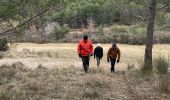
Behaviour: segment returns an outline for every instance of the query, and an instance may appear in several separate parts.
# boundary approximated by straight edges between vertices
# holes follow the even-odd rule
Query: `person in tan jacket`
[[[107,62],[111,62],[111,72],[112,74],[115,70],[115,64],[116,62],[119,63],[121,54],[120,51],[120,50],[117,46],[115,42],[113,42],[112,47],[109,48],[107,55]]]

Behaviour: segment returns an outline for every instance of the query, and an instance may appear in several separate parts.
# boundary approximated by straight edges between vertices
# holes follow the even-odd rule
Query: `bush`
[[[118,33],[128,33],[129,31],[129,26],[121,25],[113,25],[111,28],[112,32],[115,33],[115,32]]]
[[[93,41],[93,43],[97,43],[102,41],[99,40],[99,36],[94,35],[90,37],[91,41]]]
[[[162,32],[163,33],[159,32],[159,33],[157,33],[154,35],[154,43],[165,43],[166,44],[166,43],[170,43],[170,36],[169,33],[166,32]],[[161,34],[160,33],[161,33]]]
[[[161,42],[164,43],[170,43],[170,36],[165,36],[163,37]]]
[[[141,70],[140,68],[142,75],[150,75],[152,72],[153,66],[143,63],[141,66]]]
[[[166,24],[168,25],[170,22],[170,13],[167,13],[165,17],[166,17]]]
[[[144,44],[146,40],[146,36],[144,35],[130,35],[129,37],[128,44],[135,45],[143,45]]]
[[[0,39],[0,51],[7,51],[8,49],[8,43],[6,39],[4,38],[2,39]]]
[[[10,81],[15,77],[16,73],[15,69],[14,71],[13,68],[10,66],[6,65],[2,65],[1,67],[0,65],[1,70],[0,71],[0,84],[8,83]]]
[[[69,27],[66,25],[62,26],[60,26],[60,27],[55,29],[54,33],[56,40],[59,40],[65,37],[65,36],[69,31]]]
[[[103,28],[104,27],[100,26],[96,28],[96,32],[103,32]]]
[[[165,59],[165,57],[160,57],[162,56],[158,57],[155,61],[155,66],[158,73],[159,78],[158,79],[158,85],[161,91],[166,92],[170,91],[169,90],[169,79],[168,72],[169,64],[168,60]]]
[[[163,75],[163,74],[167,74],[168,72],[169,64],[168,60],[165,59],[165,57],[160,57],[162,56],[158,57],[155,61],[155,66],[157,70],[158,74]]]
[[[157,15],[155,19],[156,20],[155,23],[160,26],[167,24],[166,23],[166,13],[162,12],[158,12],[160,13],[157,13]]]
[[[143,60],[139,59],[138,62],[140,71],[142,76],[144,75],[145,76],[150,76],[152,72],[153,68],[153,66],[145,63]]]
[[[120,41],[119,39],[120,43],[127,44],[129,40],[129,35],[127,34],[120,34]]]
[[[111,27],[102,28],[101,26],[97,28],[94,34],[93,35],[88,33],[85,34],[88,34],[90,38],[93,42],[94,43],[99,43],[97,42],[104,43],[112,43],[114,41],[118,43],[128,44],[133,45],[141,45],[145,44],[146,40],[146,28],[144,27],[138,27],[140,26],[135,27],[122,25],[114,25],[110,28]],[[170,43],[170,37],[169,33],[165,32],[163,32],[157,31],[154,35],[154,43]],[[71,33],[64,36],[66,37],[59,42],[73,42],[73,43],[77,42],[81,39],[83,34]]]
[[[131,33],[136,34],[146,34],[146,28],[142,27],[135,27],[137,28],[132,28],[130,31]]]

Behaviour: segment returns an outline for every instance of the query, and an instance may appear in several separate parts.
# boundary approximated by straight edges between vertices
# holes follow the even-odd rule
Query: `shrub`
[[[154,43],[170,43],[170,36],[169,33],[166,32],[163,32],[163,33],[159,32],[159,33],[157,33],[154,35]],[[161,33],[161,34],[160,33]]]
[[[146,76],[151,74],[152,72],[153,66],[148,64],[147,65],[144,61],[139,63],[140,64],[139,67],[142,75],[146,75]]]
[[[129,31],[129,27],[124,25],[113,25],[111,28],[112,32],[115,33],[115,32],[120,33],[128,33]]]
[[[6,39],[4,38],[2,39],[0,39],[0,51],[7,51],[8,49],[8,44],[7,46],[8,43]]]
[[[58,40],[64,38],[65,36],[69,31],[69,27],[66,25],[62,26],[58,27],[60,28],[56,28],[54,32],[56,40]]]
[[[103,28],[104,27],[100,26],[96,28],[96,32],[103,32]]]
[[[160,13],[157,13],[157,15],[155,19],[157,21],[155,21],[157,25],[161,26],[166,24],[166,13],[162,12],[158,12]]]
[[[8,83],[10,81],[15,77],[16,73],[15,69],[14,71],[13,68],[10,66],[6,65],[2,65],[1,67],[0,65],[1,70],[0,71],[0,84]]]
[[[131,28],[130,32],[134,34],[145,34],[146,32],[146,28],[142,27],[138,27],[134,28]]]
[[[159,56],[155,61],[155,66],[157,70],[158,74],[163,75],[163,74],[167,74],[168,72],[169,64],[168,60],[164,59],[166,58],[164,57]]]
[[[99,36],[98,39],[99,37],[99,41],[97,42],[104,43],[112,43],[114,41],[113,37],[109,36]]]
[[[144,35],[130,35],[128,40],[128,44],[135,45],[140,45],[144,44],[146,40],[146,36]]]
[[[144,27],[140,27],[138,26],[134,28],[134,27],[119,25],[113,25],[111,28],[106,27],[106,28],[97,27],[95,34],[93,35],[86,33],[87,34],[91,37],[90,38],[93,42],[94,43],[100,42],[101,43],[112,43],[112,41],[114,41],[118,43],[128,44],[135,45],[141,45],[145,44],[146,40],[146,28]],[[163,33],[159,32],[155,34],[154,35],[154,43],[170,43],[170,37],[169,33]],[[81,39],[83,34],[71,33],[72,34],[67,34],[64,39],[59,42],[76,42],[77,42]],[[110,28],[112,30],[112,32],[110,32]]]
[[[165,18],[166,16],[166,24],[169,24],[170,22],[170,13],[166,13]]]
[[[12,90],[12,91],[7,89],[3,89],[3,92],[1,89],[0,94],[0,100],[23,100],[25,97],[26,99],[26,97],[18,93],[17,92],[17,91]]]
[[[162,42],[165,43],[170,43],[170,36],[165,36],[162,38]]]
[[[161,91],[166,92],[170,91],[169,90],[169,79],[168,72],[169,64],[168,60],[164,59],[166,58],[164,57],[159,56],[155,61],[155,66],[158,73],[159,78],[158,79],[158,85]]]
[[[97,43],[102,41],[99,41],[99,36],[94,35],[90,37],[91,41],[93,41],[93,43]]]
[[[120,34],[120,41],[119,39],[120,43],[127,44],[129,40],[129,35],[127,34]]]

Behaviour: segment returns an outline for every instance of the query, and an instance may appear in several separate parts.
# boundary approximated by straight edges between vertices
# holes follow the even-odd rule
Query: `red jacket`
[[[78,54],[81,54],[81,56],[88,56],[92,54],[93,54],[93,47],[92,43],[90,39],[89,38],[86,44],[83,39],[81,40],[80,41],[78,45],[77,50]]]

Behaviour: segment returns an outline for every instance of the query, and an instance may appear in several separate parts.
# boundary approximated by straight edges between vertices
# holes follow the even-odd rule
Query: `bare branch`
[[[141,21],[145,23],[146,25],[147,23],[147,19],[146,19],[141,16],[137,16],[133,14],[131,14],[127,12],[120,8],[119,7],[113,0],[114,7],[115,5],[117,9],[127,15],[129,15],[137,19],[139,20],[137,21]]]
[[[13,28],[8,30],[1,33],[0,32],[0,36],[3,36],[1,37],[6,36],[12,36],[9,34],[12,34],[11,31],[15,30],[20,27],[21,27],[26,24],[28,23],[39,16],[42,15],[48,11],[50,11],[51,5],[47,8],[47,9],[37,14],[26,21],[21,24],[20,24],[17,26]],[[58,5],[62,3],[64,1],[62,0],[58,3]],[[18,12],[17,11],[17,13],[18,13]]]
[[[11,31],[15,30],[20,27],[28,23],[37,17],[47,12],[48,10],[48,9],[32,17],[26,21],[19,25],[15,27],[4,32],[0,33],[0,36],[2,36]]]
[[[170,1],[169,3],[161,7],[156,9],[156,12],[158,12],[167,7],[170,6]]]

